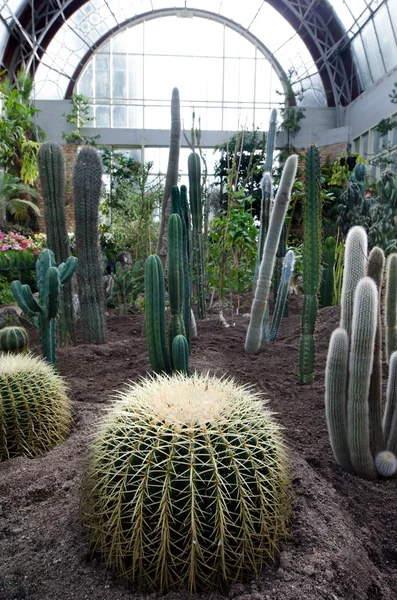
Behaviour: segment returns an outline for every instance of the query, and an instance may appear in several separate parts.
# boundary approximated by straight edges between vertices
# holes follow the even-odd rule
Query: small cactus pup
[[[0,330],[0,351],[3,353],[23,354],[29,352],[29,343],[28,334],[25,328],[21,327],[9,326],[10,327],[5,327]]]
[[[17,456],[34,457],[48,451],[68,437],[71,425],[71,413],[70,402],[67,395],[67,388],[64,381],[46,361],[28,354],[8,354],[0,356],[0,461]]]
[[[76,254],[79,260],[79,270],[77,274],[79,297],[84,339],[86,343],[98,344],[106,342],[105,309],[102,273],[102,262],[99,241],[98,216],[102,184],[102,161],[97,151],[91,147],[84,147],[79,154],[74,169],[73,179],[75,206],[75,216]]]
[[[93,551],[101,554],[106,565],[122,574],[142,588],[149,588],[161,594],[183,586],[191,592],[222,588],[247,576],[257,577],[266,560],[274,558],[280,542],[286,534],[291,505],[289,468],[280,429],[269,410],[263,407],[263,398],[231,380],[196,374],[189,378],[179,373],[171,377],[158,376],[128,385],[118,396],[118,400],[103,420],[95,436],[85,483],[83,513]]]
[[[189,360],[189,348],[187,340],[184,335],[178,335],[173,338],[172,344],[172,354],[173,372],[177,373],[178,372],[189,376],[189,368],[188,364]]]
[[[11,283],[11,290],[18,305],[25,313],[35,318],[40,331],[40,338],[43,355],[48,362],[55,365],[56,361],[56,319],[58,315],[62,285],[70,280],[77,268],[77,257],[69,257],[66,262],[56,267],[54,254],[50,249],[45,249],[40,254],[36,264],[37,283],[39,294],[38,302],[34,297],[28,284],[22,285],[17,279]]]
[[[298,159],[297,155],[291,155],[286,161],[270,219],[269,228],[266,237],[262,260],[260,266],[254,300],[252,306],[250,323],[248,329],[245,344],[245,351],[248,353],[255,353],[259,351],[262,337],[262,325],[268,301],[275,260],[278,245],[289,201],[290,201],[291,192],[297,169]]]
[[[67,260],[71,253],[67,227],[65,198],[66,188],[66,165],[62,145],[48,141],[40,145],[37,157],[41,188],[44,201],[44,210],[47,241],[47,247],[54,252],[57,265]],[[61,295],[61,306],[59,314],[57,338],[60,347],[69,343],[76,344],[75,328],[72,297],[72,280],[64,285]]]

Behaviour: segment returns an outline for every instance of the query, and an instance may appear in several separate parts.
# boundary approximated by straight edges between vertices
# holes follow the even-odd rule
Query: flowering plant
[[[0,266],[6,266],[10,267],[22,264],[27,265],[31,264],[37,257],[41,250],[33,240],[15,232],[9,232],[7,233],[0,231]]]

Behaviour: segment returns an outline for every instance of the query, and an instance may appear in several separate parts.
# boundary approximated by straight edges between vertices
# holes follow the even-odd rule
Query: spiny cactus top
[[[71,423],[70,401],[67,396],[67,388],[64,381],[47,362],[28,354],[6,354],[0,357],[0,460],[22,455],[32,457],[44,453],[68,437]]]
[[[184,585],[191,591],[214,588],[241,579],[245,574],[257,575],[265,559],[274,557],[278,542],[285,533],[290,504],[288,466],[279,426],[275,423],[270,412],[263,408],[263,399],[248,389],[237,385],[233,381],[197,374],[189,378],[179,374],[172,377],[158,376],[130,385],[117,396],[119,400],[103,421],[94,443],[86,486],[85,517],[93,548],[102,554],[107,564],[142,586],[163,592]]]

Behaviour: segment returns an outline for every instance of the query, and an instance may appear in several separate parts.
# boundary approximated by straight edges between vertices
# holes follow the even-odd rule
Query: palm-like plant
[[[15,177],[7,173],[3,170],[0,170],[0,212],[3,220],[7,212],[16,220],[26,216],[26,209],[31,208],[38,216],[40,213],[39,208],[31,201],[21,198],[21,195],[28,194],[33,198],[37,197],[37,191],[33,188],[25,184],[17,177]]]

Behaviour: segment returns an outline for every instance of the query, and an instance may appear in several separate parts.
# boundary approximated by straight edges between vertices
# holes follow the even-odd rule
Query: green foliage
[[[135,302],[139,294],[143,293],[144,285],[143,266],[140,261],[136,261],[134,265],[126,265],[122,267],[120,261],[116,262],[115,271],[111,276],[113,282],[111,295],[107,300],[107,304],[111,303],[117,305],[118,307],[119,314],[127,314],[128,307]]]
[[[0,275],[0,304],[12,304],[15,302],[14,297],[11,290],[11,285],[3,275]]]
[[[364,158],[358,153],[352,153],[344,151],[340,156],[334,163],[332,167],[332,175],[330,180],[330,184],[343,187],[349,180],[352,175],[356,165],[360,163],[367,164]]]
[[[288,156],[297,151],[292,142],[295,135],[300,131],[301,127],[300,123],[305,117],[305,109],[295,104],[303,99],[304,91],[301,83],[298,78],[298,75],[295,69],[291,68],[285,76],[283,76],[284,89],[282,92],[277,91],[278,94],[283,96],[283,102],[280,111],[282,119],[281,124],[281,129],[287,133],[287,141],[285,146],[281,152],[279,158],[280,162],[283,164]],[[299,84],[299,90],[296,89]]]
[[[29,208],[33,210],[35,214],[40,215],[40,211],[34,203],[21,197],[21,196],[29,194],[32,198],[37,198],[37,191],[30,186],[23,183],[19,177],[16,177],[0,169],[0,213],[6,213],[15,220],[20,221],[26,221],[27,215],[26,209]]]
[[[0,461],[17,456],[26,456],[32,458],[48,451],[56,445],[62,442],[68,437],[72,421],[70,403],[67,394],[67,388],[63,380],[48,363],[28,354],[6,354],[0,357]]]
[[[67,144],[90,145],[96,145],[96,140],[100,138],[100,135],[88,136],[84,135],[81,130],[87,127],[93,118],[89,116],[90,110],[88,98],[82,94],[72,94],[70,99],[72,106],[71,112],[62,115],[66,120],[67,123],[75,128],[72,132],[63,132],[62,137]]]
[[[183,375],[156,377],[130,384],[118,396],[118,402],[104,419],[95,437],[85,484],[83,513],[93,551],[100,553],[106,564],[131,580],[141,588],[150,588],[160,594],[183,587],[191,593],[197,591],[210,592],[217,588],[225,589],[229,584],[258,576],[266,561],[274,559],[280,542],[286,534],[291,505],[289,468],[280,429],[258,394],[229,380],[195,374],[189,378]]]

